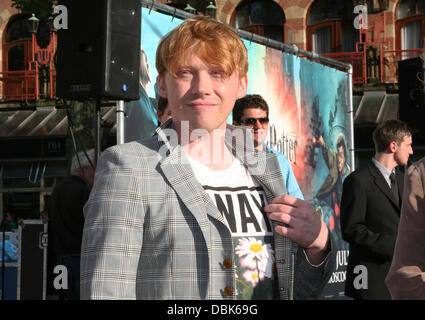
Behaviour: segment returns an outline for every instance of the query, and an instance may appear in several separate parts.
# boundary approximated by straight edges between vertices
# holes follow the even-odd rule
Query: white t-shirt
[[[188,156],[192,168],[196,178],[213,201],[224,218],[232,234],[235,255],[234,260],[237,287],[236,291],[237,299],[273,299],[273,276],[274,252],[272,248],[273,233],[271,224],[263,209],[267,202],[264,190],[252,177],[238,159],[234,158],[232,165],[224,170],[212,170],[198,161]]]

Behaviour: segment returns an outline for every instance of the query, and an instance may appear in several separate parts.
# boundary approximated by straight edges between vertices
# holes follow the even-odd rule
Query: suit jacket
[[[173,136],[171,119],[160,128],[152,139],[141,142],[133,142],[112,147],[103,152],[98,164],[91,196],[86,206],[81,261],[81,299],[234,299],[233,289],[236,283],[234,268],[223,262],[227,259],[233,260],[234,252],[231,233],[217,208],[196,179],[184,153],[173,137],[167,138],[166,134]],[[322,264],[314,267],[309,263],[303,250],[287,238],[276,234],[274,240],[278,296],[282,299],[300,299],[317,298],[329,278],[334,264],[334,250],[330,253]],[[269,203],[278,194],[285,193],[285,187],[275,154],[262,152],[257,155],[241,148],[229,132],[226,136],[226,145],[243,163],[264,188]]]
[[[386,283],[393,299],[425,299],[425,157],[418,161],[409,167],[405,176],[405,187],[403,195],[403,202],[394,256],[391,267],[386,279]]]
[[[49,246],[54,249],[54,254],[59,255],[80,254],[83,229],[84,223],[83,208],[89,197],[90,193],[90,188],[86,182],[81,178],[72,174],[70,177],[66,179],[56,186],[52,193],[51,204],[49,210]]]
[[[343,239],[350,244],[345,287],[345,294],[358,299],[391,299],[390,295],[384,281],[391,263],[395,244],[400,213],[400,206],[396,204],[395,200],[390,188],[385,179],[374,163],[370,161],[368,165],[353,172],[344,180],[341,204],[341,228]],[[362,271],[354,268],[358,266],[365,266],[367,271],[367,289],[361,289],[355,288],[354,283],[356,276],[366,276]],[[399,192],[399,200],[403,190],[403,174],[396,168],[396,176]],[[365,284],[364,280],[361,284]]]

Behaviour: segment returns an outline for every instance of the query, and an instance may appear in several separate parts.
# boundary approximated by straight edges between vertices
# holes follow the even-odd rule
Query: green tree
[[[20,10],[25,13],[34,13],[38,18],[43,19],[47,19],[52,13],[52,9],[54,5],[57,5],[58,0],[12,0],[12,6]]]

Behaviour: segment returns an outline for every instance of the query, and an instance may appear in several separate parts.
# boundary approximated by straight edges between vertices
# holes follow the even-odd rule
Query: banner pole
[[[354,120],[353,99],[352,84],[352,80],[353,68],[351,64],[350,63],[350,67],[348,71],[348,78],[349,86],[348,90],[349,104],[349,108],[348,112],[349,114],[350,136],[350,155],[351,159],[352,171],[356,170],[355,169],[355,165],[354,136]]]

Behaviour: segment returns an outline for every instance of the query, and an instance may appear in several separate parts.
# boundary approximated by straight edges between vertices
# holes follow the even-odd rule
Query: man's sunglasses
[[[257,121],[257,120],[263,125],[268,124],[269,122],[269,118],[267,117],[263,117],[261,118],[247,118],[243,120],[240,121],[240,124],[246,125],[252,127],[254,127]]]

